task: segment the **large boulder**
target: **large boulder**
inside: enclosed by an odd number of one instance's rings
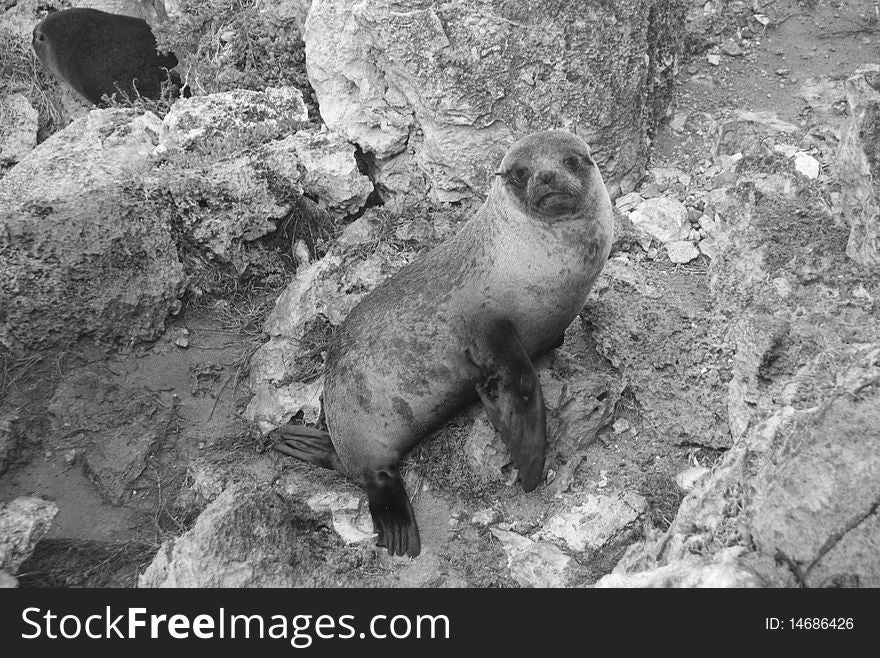
[[[841,185],[841,205],[844,217],[851,229],[846,253],[861,265],[880,266],[880,65],[875,64],[860,69],[845,82],[848,118],[844,126],[842,139],[838,154],[838,172]]]
[[[163,121],[164,129],[158,150],[167,160],[144,179],[144,185],[156,214],[176,229],[187,246],[195,246],[210,259],[234,266],[241,273],[250,266],[278,262],[278,250],[263,250],[256,241],[275,231],[285,220],[292,219],[295,225],[336,221],[358,211],[372,191],[372,182],[358,170],[354,147],[336,134],[308,123],[308,113],[300,92],[295,87],[270,87],[263,91],[233,90],[177,101]]]
[[[325,122],[373,157],[376,177],[388,196],[422,193],[426,183],[436,200],[456,201],[483,189],[507,147],[525,133],[558,126],[578,132],[594,146],[599,165],[614,192],[631,190],[642,174],[647,154],[647,133],[666,104],[683,24],[682,4],[676,0],[630,0],[587,4],[548,0],[522,4],[500,0],[484,1],[388,0],[366,3],[355,0],[314,0],[305,25],[306,65]]]
[[[151,213],[145,212],[137,187],[137,179],[154,166],[151,157],[163,128],[160,119],[149,112],[141,115],[129,110],[95,110],[42,143],[0,180],[0,318],[0,346],[15,353],[67,343],[85,336],[100,340],[128,341],[153,338],[163,330],[165,318],[183,289],[184,275],[168,227]]]
[[[342,544],[304,504],[286,500],[276,492],[254,490],[245,485],[235,485],[225,490],[201,514],[193,528],[178,538],[166,541],[138,581],[138,587],[301,587],[337,585],[346,578],[327,564],[323,554]]]

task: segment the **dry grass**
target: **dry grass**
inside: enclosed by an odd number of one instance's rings
[[[21,567],[17,575],[20,587],[136,587],[137,576],[150,563],[158,549],[157,545],[140,541],[108,542],[74,539],[45,539],[38,543],[32,555]]]
[[[135,87],[136,96],[132,97],[125,91],[117,87],[118,91],[111,96],[105,94],[102,98],[103,105],[108,108],[125,108],[134,109],[143,113],[148,111],[153,113],[161,118],[165,117],[178,97],[177,88],[169,73],[162,85],[160,98],[152,99],[143,97]]]
[[[0,95],[12,93],[22,93],[38,112],[38,139],[41,141],[62,127],[63,117],[60,109],[47,91],[55,85],[54,79],[45,69],[36,56],[30,44],[25,40],[5,31],[0,31]]]

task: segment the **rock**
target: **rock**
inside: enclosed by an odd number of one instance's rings
[[[620,418],[613,423],[612,427],[615,434],[620,434],[630,429],[630,423],[624,418]]]
[[[145,185],[159,215],[186,235],[187,241],[204,247],[210,255],[232,264],[243,273],[261,250],[254,241],[275,231],[278,225],[292,215],[325,222],[334,217],[340,219],[356,211],[363,205],[372,189],[369,179],[358,171],[352,146],[333,133],[304,130],[269,143],[194,160],[190,157],[174,158],[145,179]],[[253,128],[259,134],[260,123]]]
[[[733,376],[729,385],[728,406],[728,419],[732,435],[736,439],[744,436],[750,425],[758,419],[766,415],[774,403],[773,395],[764,384],[768,376],[767,365],[773,362],[779,357],[781,348],[789,337],[791,326],[790,322],[766,313],[755,312],[733,323],[732,333],[737,346],[733,361]]]
[[[138,578],[138,587],[312,587],[345,582],[345,575],[334,571],[325,560],[325,551],[334,544],[321,529],[321,522],[301,503],[286,500],[270,490],[252,490],[246,485],[237,485],[227,489],[205,509],[191,529],[179,537],[163,543],[153,561]]]
[[[845,110],[847,103],[845,84],[845,79],[838,75],[833,75],[811,78],[804,81],[797,93],[806,103],[808,123],[814,133],[828,133],[833,141],[837,142],[841,139],[843,125],[849,115]]]
[[[0,504],[0,570],[14,576],[20,567],[31,555],[36,545],[49,530],[52,522],[59,509],[56,504],[37,497],[19,497],[6,504]]]
[[[0,97],[0,165],[8,165],[18,162],[27,154],[35,148],[37,143],[38,113],[30,104],[25,96],[20,93],[13,93]]]
[[[735,171],[724,171],[712,177],[712,188],[715,189],[735,185],[739,176]]]
[[[670,128],[675,132],[681,132],[684,128],[690,115],[688,111],[676,111],[670,121]]]
[[[818,178],[820,171],[820,163],[810,155],[803,152],[795,153],[794,159],[794,163],[796,171],[810,179],[814,179]]]
[[[647,250],[652,239],[661,244],[680,239],[686,236],[689,229],[688,215],[687,208],[678,200],[666,197],[647,199],[641,203],[631,212],[629,217],[640,236],[639,241],[643,249]]]
[[[603,588],[752,588],[768,586],[764,580],[752,570],[741,564],[735,558],[737,551],[720,552],[713,561],[696,555],[689,555],[670,564],[650,570],[634,573],[620,572],[616,569],[596,582],[594,587]]]
[[[685,173],[678,168],[667,168],[655,167],[648,170],[651,176],[662,192],[665,191],[670,187],[681,180]]]
[[[315,512],[330,512],[334,531],[339,535],[346,544],[355,543],[375,538],[371,514],[365,500],[359,494],[334,492],[324,492],[313,496],[304,502]]]
[[[485,508],[474,513],[471,518],[471,522],[478,525],[488,526],[500,520],[500,515],[499,511],[493,508]]]
[[[745,52],[741,46],[737,42],[732,39],[727,39],[724,43],[721,48],[722,52],[728,56],[737,57],[743,56]]]
[[[178,149],[189,149],[196,145],[209,146],[212,141],[223,142],[225,148],[242,147],[266,142],[291,134],[304,127],[308,120],[308,112],[300,91],[293,87],[270,87],[262,91],[240,89],[177,100],[163,120],[164,128],[160,144],[160,152]]]
[[[643,198],[654,198],[660,196],[661,192],[659,186],[655,183],[649,183],[641,187],[639,192]]]
[[[615,208],[621,212],[627,212],[631,210],[644,200],[640,193],[635,192],[631,192],[617,198],[615,201]]]
[[[702,477],[710,472],[707,468],[697,465],[685,469],[677,474],[675,478],[676,483],[682,491],[687,492],[694,488],[697,483]]]
[[[837,156],[837,167],[841,188],[841,206],[843,217],[851,229],[846,251],[848,256],[862,265],[873,266],[880,264],[880,181],[880,65],[872,65],[859,70],[846,81],[847,118],[843,128],[843,134]]]
[[[15,456],[18,443],[18,438],[14,424],[17,419],[17,416],[10,414],[0,416],[0,476],[4,473],[12,462]]]
[[[700,252],[696,246],[689,240],[669,242],[666,246],[667,255],[672,263],[679,264],[684,264],[693,260],[699,256]]]
[[[580,128],[586,139],[596,147],[604,177],[613,189],[625,189],[640,178],[646,155],[646,125],[638,108],[649,108],[649,117],[661,117],[668,101],[673,61],[679,51],[683,14],[679,3],[662,0],[631,0],[616,7],[614,22],[607,21],[607,11],[600,6],[576,7],[558,0],[541,0],[526,7],[500,4],[489,7],[475,0],[444,4],[421,0],[362,2],[355,0],[326,0],[313,3],[303,30],[309,79],[316,93],[325,123],[376,158],[375,179],[390,198],[427,183],[435,200],[456,201],[482,191],[506,148],[522,134],[552,127]],[[625,109],[610,126],[604,117],[611,106]]]
[[[550,543],[533,541],[516,533],[491,527],[491,532],[501,542],[508,560],[508,568],[513,579],[523,587],[563,587],[566,583],[566,571],[575,563],[570,557]]]
[[[715,66],[719,66],[720,62],[720,55],[716,53],[710,53],[707,53],[706,58],[710,65]]]
[[[707,215],[701,215],[698,221],[701,228],[705,230],[708,235],[713,236],[718,232],[718,226],[714,219]]]
[[[775,114],[767,112],[751,112],[739,110],[734,113],[734,117],[719,124],[715,132],[715,138],[713,148],[713,155],[717,158],[724,154],[732,156],[738,153],[745,155],[764,155],[772,152],[772,145],[768,147],[768,137],[788,136],[792,138],[800,132],[796,125],[780,120]]]
[[[754,493],[747,505],[753,539],[758,550],[767,555],[782,555],[805,568],[804,578],[808,587],[825,586],[844,576],[855,577],[861,587],[880,587],[880,566],[874,558],[880,550],[880,525],[876,509],[880,494],[880,454],[875,450],[880,434],[880,392],[874,387],[852,397],[845,393],[834,398],[817,410],[796,414],[775,433],[773,449],[777,459],[762,461],[752,482]],[[880,365],[871,369],[880,376]]]
[[[342,218],[355,213],[362,207],[373,188],[369,178],[360,173],[355,157],[355,148],[338,134],[323,130],[321,132],[301,131],[288,138],[294,146],[299,165],[305,169],[300,183],[305,194],[317,201],[319,206],[338,218]]]
[[[160,120],[149,112],[140,116],[129,110],[94,110],[44,142],[0,178],[0,260],[0,305],[5,312],[0,325],[0,344],[15,353],[68,344],[84,335],[103,341],[133,341],[153,338],[164,329],[164,320],[184,288],[184,276],[168,226],[146,208],[134,182],[155,165],[150,158],[162,129]]]
[[[598,550],[617,537],[637,522],[646,509],[646,501],[642,496],[629,492],[620,492],[607,495],[591,495],[567,496],[563,498],[564,510],[557,512],[544,522],[543,528],[539,534],[542,539],[557,542],[562,542],[572,551]]]
[[[719,236],[724,248],[709,268],[714,306],[729,321],[736,348],[728,398],[728,420],[734,445],[686,497],[668,531],[629,551],[615,573],[637,574],[676,564],[694,554],[715,560],[726,547],[738,551],[737,564],[748,566],[769,586],[875,586],[879,579],[876,555],[880,549],[880,526],[877,522],[879,460],[874,448],[880,435],[880,328],[874,307],[853,303],[839,277],[865,281],[864,271],[843,255],[839,228],[833,235],[802,235],[788,224],[791,209],[802,208],[800,199],[767,198],[754,193],[739,197],[738,204],[724,207],[720,198],[711,201],[726,217]],[[773,235],[782,229],[791,232],[782,260],[766,258],[766,241],[753,239],[755,235]],[[818,214],[804,221],[822,221]]]

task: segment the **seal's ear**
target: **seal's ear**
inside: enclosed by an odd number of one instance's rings
[[[546,443],[546,426],[544,402],[539,379],[513,323],[505,319],[489,321],[477,330],[468,348],[468,357],[481,369],[481,376],[476,388],[492,422],[501,435],[510,452],[524,491],[532,491],[543,478]]]

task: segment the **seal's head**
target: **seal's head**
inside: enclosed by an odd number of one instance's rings
[[[601,177],[585,141],[575,135],[563,130],[549,130],[531,134],[515,142],[506,153],[496,174],[500,179],[502,191],[523,212],[551,222],[571,219],[586,214],[591,206],[592,191],[597,183],[601,184]]]
[[[32,34],[32,46],[38,58],[47,69],[60,78],[63,74],[60,69],[60,62],[55,52],[52,47],[53,40],[52,35],[57,29],[58,22],[45,19],[34,27]]]

